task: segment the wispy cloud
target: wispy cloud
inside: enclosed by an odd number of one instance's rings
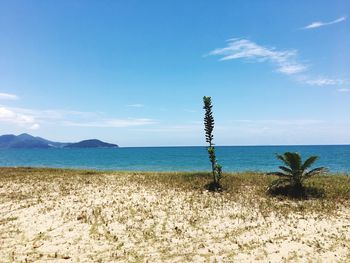
[[[336,91],[340,92],[350,92],[350,89],[346,88],[341,88]]]
[[[325,122],[324,120],[314,119],[268,119],[264,120],[234,120],[230,122],[232,123],[236,123],[257,124],[261,124],[268,125],[266,124],[273,125],[299,125],[301,126],[306,125],[310,125],[323,123]]]
[[[29,127],[29,129],[34,130],[36,130],[40,128],[40,125],[37,123],[35,123]]]
[[[43,109],[45,110],[37,109],[32,109],[16,107],[9,107],[7,108],[19,114],[30,116],[31,116],[40,122],[58,122],[65,119],[95,119],[102,115],[102,113],[98,112],[88,112],[72,110],[58,109]]]
[[[316,77],[318,78],[310,79],[305,79],[301,80],[305,83],[309,85],[320,86],[329,86],[342,85],[348,83],[348,80],[342,79],[338,79],[323,77]]]
[[[196,113],[199,111],[195,110],[189,109],[184,109],[185,112],[192,113]]]
[[[209,55],[216,55],[221,56],[220,60],[222,61],[226,60],[241,59],[248,59],[257,62],[269,62],[273,64],[278,72],[288,75],[291,75],[303,72],[307,69],[307,66],[297,61],[297,50],[288,50],[280,51],[273,48],[265,47],[257,44],[249,40],[245,39],[229,39],[226,47],[222,48],[218,48],[210,52]]]
[[[30,115],[27,115],[16,112],[8,108],[4,107],[0,107],[0,122],[15,124],[21,126],[31,129],[35,130],[41,127],[40,126],[34,117]]]
[[[187,124],[178,124],[176,125],[172,124],[158,125],[157,127],[143,128],[139,130],[142,131],[147,132],[158,133],[171,134],[175,132],[177,134],[183,133],[184,134],[199,134],[203,133],[203,128],[202,124],[197,124],[193,123],[191,124],[185,123]]]
[[[131,107],[138,108],[144,107],[144,104],[130,104],[128,105],[127,106],[127,107]]]
[[[313,22],[310,24],[302,28],[303,29],[313,29],[326,26],[342,22],[346,20],[348,18],[344,16],[342,17],[341,17],[335,20],[329,22],[325,22],[319,21]]]
[[[227,144],[255,145],[268,144],[266,145],[275,144],[285,145],[288,144],[341,144],[345,143],[349,140],[350,122],[347,120],[303,119],[283,119],[257,120],[251,119],[253,120],[238,120],[218,125],[217,134],[217,144],[220,145],[222,140]]]
[[[16,95],[7,93],[0,93],[0,100],[17,100],[20,98]]]
[[[157,123],[153,120],[151,119],[141,118],[139,119],[108,119],[90,122],[83,122],[63,121],[64,125],[68,126],[83,127],[89,127],[106,128],[110,127],[111,128],[124,128],[131,127],[148,125]]]
[[[301,130],[306,131],[312,128],[321,127],[327,123],[323,120],[311,119],[270,119],[262,120],[233,120],[229,122],[221,124],[216,127],[219,134],[239,134],[243,137],[247,136],[252,138],[252,136],[263,136],[267,135],[272,137],[276,136],[279,137],[280,134],[295,133]]]
[[[297,60],[297,51],[293,49],[289,50],[278,50],[275,48],[271,48],[263,46],[246,39],[241,39],[235,38],[227,40],[227,46],[223,48],[218,48],[210,52],[209,55],[214,55],[221,56],[220,61],[239,59],[243,59],[259,63],[268,62],[275,66],[277,72],[287,75],[293,76],[294,80],[300,83],[312,86],[338,86],[348,84],[350,80],[337,78],[331,78],[322,76],[314,77],[304,71],[308,70],[308,66],[302,63]]]
[[[87,127],[91,127],[120,128],[142,126],[158,123],[154,120],[149,118],[111,118],[100,112],[88,112],[69,110],[43,110],[19,108],[2,106],[0,104],[0,121],[15,124],[33,129],[38,129],[42,125],[59,125],[64,126]]]

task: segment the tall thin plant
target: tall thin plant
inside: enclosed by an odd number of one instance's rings
[[[214,137],[213,133],[214,125],[214,119],[212,111],[213,106],[211,101],[211,97],[204,96],[203,99],[204,104],[203,108],[205,111],[204,122],[204,126],[206,142],[210,145],[207,148],[208,153],[210,162],[211,162],[212,170],[213,182],[208,186],[212,190],[217,190],[221,189],[221,185],[220,182],[222,175],[222,166],[218,163],[216,158],[215,149],[213,141]]]

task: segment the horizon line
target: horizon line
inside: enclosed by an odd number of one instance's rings
[[[350,146],[350,143],[344,143],[339,144],[260,144],[254,144],[250,145],[246,144],[230,145],[214,145],[214,147],[264,147],[283,146]],[[151,146],[147,145],[149,146],[120,146],[117,148],[168,148],[174,148],[179,147],[177,148],[184,147],[209,147],[205,145],[165,145],[155,146]]]

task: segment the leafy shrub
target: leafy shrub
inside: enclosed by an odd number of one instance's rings
[[[307,171],[316,161],[320,157],[314,156],[309,157],[303,164],[301,157],[299,153],[287,152],[281,155],[277,155],[277,158],[283,162],[286,166],[279,166],[281,171],[277,172],[268,173],[280,177],[271,183],[267,191],[273,194],[282,194],[289,195],[295,197],[305,197],[305,189],[302,183],[307,179],[313,176],[326,172],[328,170],[324,167],[320,167]]]

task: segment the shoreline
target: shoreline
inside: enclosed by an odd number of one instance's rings
[[[89,171],[99,173],[153,173],[157,174],[158,173],[165,174],[170,173],[168,174],[186,173],[190,174],[197,173],[211,173],[207,170],[121,170],[110,168],[112,169],[107,169],[76,167],[61,167],[39,166],[0,166],[0,170],[3,169],[25,169],[42,170],[40,169],[47,170],[57,170],[78,171],[76,172],[83,171]],[[271,171],[248,170],[241,170],[239,171],[227,171],[223,173],[224,175],[241,174],[245,173],[265,175]],[[346,171],[344,172],[328,172],[325,176],[343,176],[347,177],[350,176],[350,171]]]
[[[209,261],[228,262],[265,262],[312,261],[345,262],[350,260],[350,176],[327,176],[314,178],[306,185],[324,190],[325,196],[312,196],[307,200],[302,201],[279,197],[272,197],[265,195],[266,186],[271,180],[270,176],[253,173],[228,173],[223,179],[224,193],[210,193],[204,189],[204,185],[211,179],[207,172],[172,172],[168,173],[156,172],[126,172],[39,168],[0,168],[0,258],[6,262],[61,260],[79,261],[122,262],[150,261],[155,262],[205,262]]]
[[[15,150],[24,150],[26,149],[31,150],[35,149],[39,150],[62,149],[115,149],[113,150],[117,149],[140,148],[206,148],[209,146],[205,145],[147,145],[143,146],[129,146],[107,147],[87,147],[65,148],[60,147],[42,148],[0,148],[2,150],[10,150],[8,149]],[[320,147],[327,146],[325,147],[333,146],[337,147],[338,146],[344,146],[349,147],[350,145],[349,143],[341,143],[337,144],[254,144],[248,145],[250,144],[234,145],[216,145],[214,146],[219,148],[230,147],[316,147]]]

